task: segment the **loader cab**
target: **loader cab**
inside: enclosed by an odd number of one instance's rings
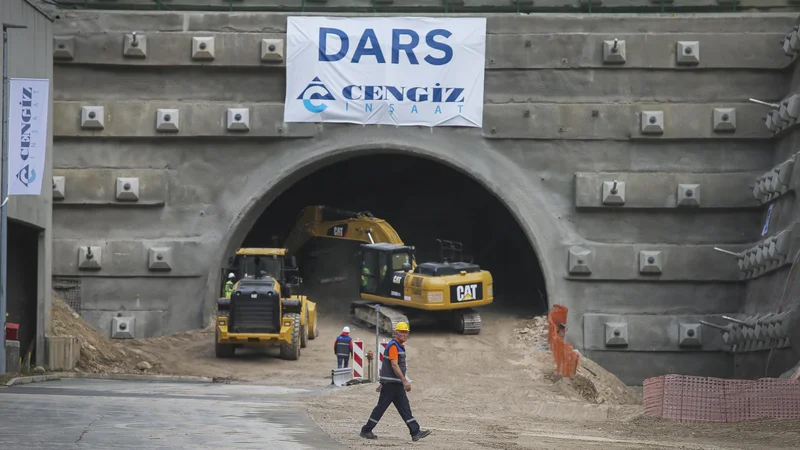
[[[267,279],[271,278],[281,284],[281,295],[285,297],[298,292],[302,280],[291,272],[298,272],[295,256],[286,258],[284,249],[248,249],[237,250],[237,254],[229,259],[228,269],[224,270],[225,278],[223,282],[227,281],[227,274],[233,272],[235,276],[234,283],[244,279]]]
[[[413,247],[383,243],[375,244],[361,244],[361,274],[360,293],[403,300],[404,282],[405,276],[412,268],[412,263],[414,256]]]

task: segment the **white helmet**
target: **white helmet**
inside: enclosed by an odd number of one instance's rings
[[[234,274],[233,273],[229,273],[228,278],[231,279],[235,278]]]
[[[348,333],[350,332],[350,330],[349,326],[345,326],[342,331]]]

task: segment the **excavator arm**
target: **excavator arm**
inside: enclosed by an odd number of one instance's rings
[[[307,242],[314,237],[338,239],[357,241],[368,243],[387,243],[399,245],[404,245],[398,234],[389,223],[382,219],[376,218],[369,212],[352,212],[324,206],[308,206],[301,211],[294,227],[285,241],[284,246],[290,254],[294,254]]]

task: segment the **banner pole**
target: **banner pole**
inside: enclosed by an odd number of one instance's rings
[[[7,296],[7,223],[8,185],[8,81],[8,28],[28,28],[25,26],[2,23],[3,47],[2,78],[3,82],[2,99],[2,122],[3,126],[2,147],[2,176],[0,184],[0,228],[0,355],[0,375],[6,374],[6,351],[5,347]]]

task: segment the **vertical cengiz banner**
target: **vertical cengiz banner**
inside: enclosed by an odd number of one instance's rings
[[[486,18],[421,18],[413,17],[363,18],[289,17],[287,24],[287,81],[284,118],[285,122],[323,122],[409,126],[451,126],[482,127],[484,96],[484,78],[486,35]]]
[[[9,83],[8,148],[8,195],[40,195],[45,168],[48,133],[49,79],[36,79],[10,78]]]

